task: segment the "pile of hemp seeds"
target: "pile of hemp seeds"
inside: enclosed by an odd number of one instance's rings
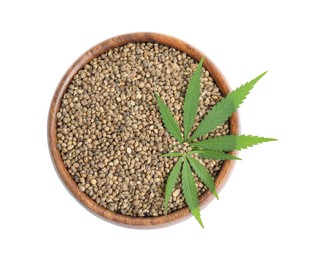
[[[162,157],[161,154],[178,150],[177,142],[164,128],[157,105],[154,93],[158,93],[168,106],[177,121],[182,125],[183,104],[186,88],[193,73],[198,63],[186,54],[170,47],[154,43],[130,43],[123,46],[112,49],[89,62],[74,77],[62,99],[60,110],[57,114],[57,147],[61,154],[64,164],[81,191],[85,193],[98,204],[105,208],[123,215],[143,217],[152,216],[159,216],[164,214],[164,196],[167,177],[178,158]],[[201,76],[201,92],[199,108],[194,128],[214,105],[222,99],[222,94],[207,70],[203,68]],[[168,213],[186,207],[179,180],[170,198]],[[201,160],[215,179],[224,161],[207,160]],[[225,135],[229,133],[229,124],[227,122],[202,138]],[[207,188],[195,177],[199,195],[205,192]]]

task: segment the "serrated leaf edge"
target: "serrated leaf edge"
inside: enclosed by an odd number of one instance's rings
[[[184,138],[185,142],[186,140],[189,135],[191,131],[192,126],[193,126],[198,109],[200,94],[201,76],[201,72],[204,59],[204,57],[202,57],[189,82],[186,92],[184,100],[183,109],[183,118],[184,134]]]
[[[192,143],[189,145],[192,147],[209,150],[218,151],[223,151],[227,152],[237,150],[241,150],[246,149],[253,146],[267,142],[273,141],[277,141],[277,139],[250,135],[226,135],[224,136],[216,137],[203,140],[198,142]],[[224,147],[224,139],[228,138],[232,138],[235,137],[235,144],[233,148],[212,148],[208,147],[209,143],[213,146],[215,145],[217,140],[219,141],[220,145],[223,145],[220,147]],[[236,140],[239,138],[249,138],[256,139],[255,143],[246,144],[241,147],[240,147],[238,143],[240,141]]]
[[[174,166],[169,174],[165,188],[165,192],[164,207],[164,214],[166,214],[169,200],[177,182],[177,180],[181,172],[181,168],[183,164],[183,158],[180,158],[175,164]]]
[[[181,143],[183,142],[183,140],[179,126],[175,119],[173,115],[170,111],[168,107],[161,98],[158,93],[155,93],[155,96],[157,100],[157,104],[158,104],[161,117],[161,118],[166,129],[170,134],[172,136]],[[162,111],[164,110],[166,113],[166,114]]]
[[[187,156],[187,158],[191,167],[195,173],[198,177],[210,191],[218,200],[219,198],[216,189],[215,184],[208,170],[196,159],[190,156]],[[199,167],[202,168],[202,171],[200,171]],[[207,180],[206,182],[204,178],[208,179]],[[210,181],[210,185],[209,183]]]
[[[186,203],[191,213],[196,219],[200,225],[204,228],[200,215],[199,202],[198,192],[196,186],[194,178],[192,174],[191,168],[189,163],[186,157],[184,157],[183,167],[182,174],[182,189],[185,200]],[[189,188],[191,184],[194,190],[191,194],[192,198],[189,199],[186,190],[186,183]],[[183,177],[185,176],[183,175],[187,175],[187,179]],[[194,205],[190,204],[193,200]]]
[[[224,98],[213,107],[205,116],[202,120],[197,128],[188,140],[190,142],[204,135],[205,135],[226,121],[239,107],[247,97],[250,92],[258,81],[268,72],[266,71],[255,78],[248,82],[247,82],[236,89],[232,91]],[[212,114],[216,114],[216,110],[217,110],[223,106],[232,106],[228,116],[215,126],[206,130],[203,130],[203,128],[207,127],[206,121],[211,117],[218,118],[216,117]],[[235,102],[233,105],[233,102],[229,103],[230,99],[235,98],[235,95],[240,95],[241,91],[242,90],[246,88],[248,88],[248,92],[239,103],[235,104]]]

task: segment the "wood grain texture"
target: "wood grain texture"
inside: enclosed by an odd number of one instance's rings
[[[56,147],[57,141],[56,133],[57,125],[57,117],[56,115],[60,108],[62,98],[72,79],[75,74],[94,58],[111,49],[117,47],[124,45],[128,43],[143,42],[154,42],[173,47],[190,56],[198,62],[204,55],[205,59],[203,65],[209,72],[220,89],[224,96],[231,91],[226,80],[220,71],[210,59],[206,55],[187,43],[173,37],[161,34],[142,32],[123,35],[109,39],[98,44],[86,52],[75,61],[62,78],[57,88],[50,106],[48,125],[48,135],[50,152],[56,170],[63,183],[78,201],[89,210],[96,215],[114,223],[131,227],[138,227],[145,228],[160,227],[181,221],[190,216],[190,213],[187,207],[164,216],[152,217],[132,217],[119,214],[106,209],[99,205],[91,199],[83,192],[79,188],[67,170],[63,162],[59,151]],[[218,191],[222,189],[229,177],[235,161],[225,161],[216,179],[215,184]],[[234,113],[229,120],[230,124],[231,134],[239,134],[239,122],[237,113]],[[208,190],[199,198],[200,202],[201,208],[205,207],[214,197]],[[236,152],[229,153],[235,156]]]

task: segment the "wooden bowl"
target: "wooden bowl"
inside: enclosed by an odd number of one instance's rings
[[[79,57],[68,70],[60,81],[55,93],[50,107],[48,125],[48,133],[50,152],[56,169],[60,178],[76,199],[92,212],[99,216],[118,224],[124,224],[133,227],[156,227],[178,222],[191,215],[187,207],[181,209],[163,216],[151,217],[132,217],[119,214],[111,211],[99,205],[95,202],[79,189],[77,185],[66,168],[62,159],[59,151],[56,147],[57,141],[56,133],[57,125],[57,117],[56,115],[60,108],[62,98],[72,79],[75,74],[94,58],[111,49],[117,47],[127,44],[127,43],[148,42],[158,43],[175,48],[185,53],[190,56],[198,62],[203,55],[205,57],[203,65],[209,72],[224,96],[231,91],[229,86],[223,75],[211,60],[201,52],[192,46],[183,41],[170,36],[153,33],[132,33],[111,38],[96,45]],[[220,191],[228,179],[231,172],[234,161],[225,161],[215,181],[216,189]],[[229,119],[231,134],[238,134],[238,117],[235,112]],[[199,197],[201,207],[206,206],[213,198],[211,193],[208,191]]]

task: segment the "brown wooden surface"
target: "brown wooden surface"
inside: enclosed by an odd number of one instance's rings
[[[128,225],[132,227],[152,227],[163,226],[180,221],[190,216],[188,208],[184,208],[164,216],[152,217],[130,217],[119,214],[106,209],[99,205],[91,199],[83,192],[79,188],[67,170],[62,160],[60,153],[56,147],[57,141],[56,133],[57,125],[57,119],[56,115],[60,108],[62,98],[74,75],[94,58],[111,49],[125,44],[131,42],[154,42],[173,47],[189,55],[198,62],[203,55],[205,58],[203,65],[209,72],[224,95],[231,91],[229,86],[223,75],[211,60],[201,52],[192,46],[183,41],[170,36],[153,33],[133,33],[115,37],[102,42],[92,48],[86,52],[79,58],[74,63],[68,70],[61,80],[54,95],[50,108],[48,123],[48,133],[50,152],[56,169],[60,178],[76,199],[84,205],[88,209],[95,214],[115,223]],[[217,190],[220,191],[228,179],[235,161],[225,161],[217,177],[215,182]],[[235,134],[239,133],[238,113],[234,113],[230,119],[230,124],[231,134]],[[200,198],[201,207],[205,207],[213,198],[211,193],[207,190]],[[230,154],[235,155],[236,151]]]

